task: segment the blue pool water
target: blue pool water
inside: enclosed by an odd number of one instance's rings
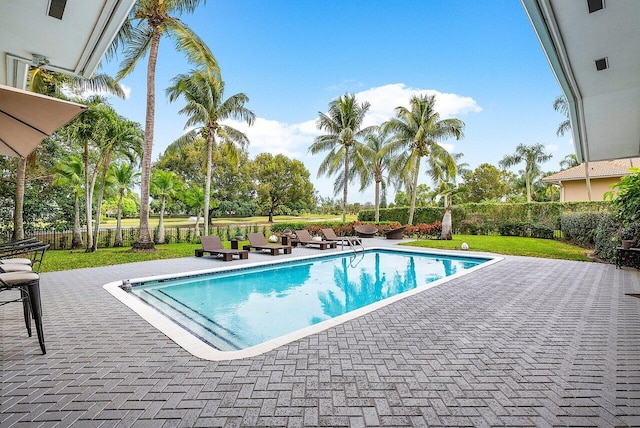
[[[338,255],[282,264],[243,269],[200,276],[134,284],[133,293],[214,348],[225,351],[244,349],[388,298],[484,263],[488,259],[455,257],[385,250],[374,250],[355,255]]]

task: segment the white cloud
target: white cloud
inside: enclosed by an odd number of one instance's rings
[[[303,122],[292,124],[283,123],[276,120],[258,117],[251,127],[245,123],[233,120],[226,121],[226,123],[245,133],[250,140],[249,151],[251,157],[263,152],[268,152],[274,154],[282,154],[303,161],[310,172],[317,190],[324,196],[332,195],[333,178],[315,178],[319,164],[324,157],[322,153],[312,156],[308,152],[309,147],[320,133],[316,126],[316,117]],[[422,94],[436,95],[436,108],[442,119],[459,116],[468,113],[475,113],[483,111],[472,98],[450,93],[444,93],[434,90],[410,88],[401,83],[396,83],[373,88],[356,93],[357,101],[368,101],[371,105],[370,109],[366,116],[364,126],[378,125],[394,116],[394,109],[401,105],[408,107],[411,96]],[[350,200],[373,201],[372,190],[368,189],[361,194],[355,187],[351,191]],[[442,144],[448,151],[453,152],[456,146],[448,141]]]

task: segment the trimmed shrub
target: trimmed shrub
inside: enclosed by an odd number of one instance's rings
[[[610,215],[602,212],[575,212],[561,215],[560,220],[560,227],[563,233],[564,238],[573,244],[588,248],[595,246],[595,236],[599,223]]]

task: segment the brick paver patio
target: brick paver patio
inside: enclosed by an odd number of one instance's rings
[[[640,293],[640,272],[602,264],[514,257],[403,300],[359,318],[256,357],[228,362],[210,362],[195,358],[153,328],[101,288],[104,283],[118,279],[219,266],[222,262],[190,258],[43,274],[41,279],[47,354],[41,356],[36,337],[27,338],[19,304],[0,306],[0,347],[1,371],[0,427],[43,426],[513,426],[640,426],[640,299],[626,294]]]

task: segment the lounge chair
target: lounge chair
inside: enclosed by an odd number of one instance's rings
[[[236,254],[241,259],[248,259],[248,251],[236,249],[225,249],[222,245],[220,238],[217,236],[201,236],[200,238],[202,245],[202,249],[195,249],[195,257],[202,257],[204,253],[208,253],[211,255],[221,255],[223,261],[231,261]]]
[[[374,226],[370,225],[359,225],[354,228],[359,237],[364,238],[373,238],[376,233],[378,232],[378,228]]]
[[[332,241],[337,243],[339,242],[343,247],[345,242],[346,242],[350,245],[356,244],[357,246],[362,244],[360,237],[350,236],[346,236],[338,237],[332,228],[321,229],[321,231],[327,241]]]
[[[398,240],[403,239],[403,234],[406,228],[406,226],[401,226],[396,228],[384,230],[383,232],[386,237],[386,239]]]
[[[284,254],[292,254],[292,247],[289,245],[272,245],[268,243],[262,233],[248,233],[248,239],[250,244],[243,247],[244,250],[251,250],[251,248],[255,248],[257,250],[267,250],[272,255],[278,255],[281,249],[283,250]]]
[[[301,230],[296,230],[297,242],[302,245],[309,246],[318,246],[320,250],[325,250],[328,248],[337,248],[337,242],[324,240],[320,241],[316,240],[313,240],[309,232],[305,229]]]

